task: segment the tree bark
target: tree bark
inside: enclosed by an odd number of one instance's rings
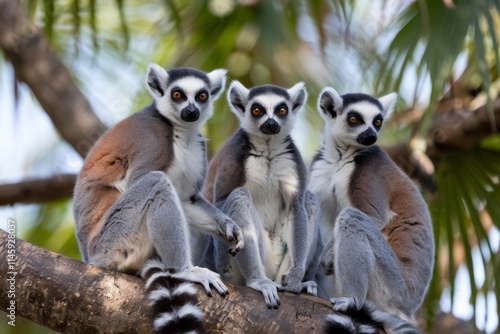
[[[41,203],[68,197],[72,196],[77,175],[73,174],[59,174],[46,179],[40,179],[28,180],[17,183],[5,184],[0,185],[0,205],[11,205],[17,203]]]
[[[432,191],[436,189],[436,186],[432,169],[438,164],[440,160],[450,154],[460,151],[473,149],[478,147],[483,139],[495,133],[495,129],[500,129],[500,97],[493,101],[493,124],[491,115],[486,104],[473,110],[461,103],[455,103],[448,101],[441,101],[436,109],[439,110],[434,117],[427,136],[427,145],[424,152],[417,154],[412,148],[410,143],[403,143],[384,148],[394,161],[399,165],[410,175],[416,178],[426,188]]]
[[[16,262],[11,268],[5,258],[0,263],[0,290],[7,292],[0,295],[0,309],[10,314],[9,307],[11,300],[15,300],[15,314],[62,333],[151,333],[151,313],[144,297],[143,282],[140,278],[126,274],[105,270],[46,250],[19,239],[14,239]],[[282,304],[278,310],[267,310],[261,294],[249,288],[227,285],[230,291],[229,295],[224,298],[215,293],[210,299],[198,284],[200,302],[205,313],[205,323],[210,333],[231,333],[235,334],[264,333],[321,333],[326,314],[332,313],[329,303],[318,298],[304,295],[280,294]],[[7,254],[9,235],[0,229],[0,254]],[[13,275],[9,272],[15,272],[15,298],[9,299],[9,293],[12,289],[9,279]]]
[[[39,29],[29,22],[20,1],[16,0],[0,0],[0,46],[8,60],[12,63],[17,79],[26,83],[30,88],[44,109],[63,138],[70,143],[81,156],[85,156],[93,144],[102,134],[106,130],[106,126],[101,122],[92,110],[87,100],[75,84],[68,70],[50,48],[47,41]]]

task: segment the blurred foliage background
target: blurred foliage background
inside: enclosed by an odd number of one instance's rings
[[[109,126],[150,103],[142,81],[148,63],[155,62],[165,67],[190,66],[208,71],[220,67],[228,68],[228,77],[249,86],[271,83],[288,87],[299,81],[306,81],[309,94],[308,105],[299,121],[294,136],[308,163],[319,145],[322,123],[315,106],[318,94],[324,86],[331,85],[342,93],[357,91],[380,95],[395,91],[400,95],[398,110],[384,129],[381,144],[389,150],[400,145],[408,147],[411,156],[397,162],[410,165],[416,160],[426,173],[424,178],[413,172],[432,210],[437,248],[436,270],[424,308],[426,323],[432,327],[434,315],[443,311],[470,318],[478,331],[498,332],[498,301],[500,297],[500,265],[498,228],[500,224],[500,137],[496,133],[495,103],[500,89],[499,69],[500,0],[333,0],[329,1],[265,0],[166,0],[160,1],[24,0],[30,19],[43,30],[53,49],[68,67],[97,114]],[[80,258],[74,234],[70,199],[63,199],[43,205],[18,205],[4,209],[22,223],[18,237],[73,258]],[[78,172],[82,161],[66,143],[55,135],[31,132],[31,138],[37,145],[19,145],[26,158],[20,162],[25,177],[55,174],[62,171]],[[476,110],[486,105],[489,117],[488,135],[471,145],[440,149],[435,134],[436,119],[447,113],[458,114]],[[0,68],[3,90],[14,95],[13,121],[2,123],[22,129],[28,121],[21,116],[23,105],[37,106],[27,87],[14,81],[8,60],[3,59]],[[237,119],[230,112],[225,99],[217,101],[216,112],[205,128],[211,155],[237,127]],[[14,332],[2,319],[0,326],[1,333],[46,333],[50,331],[19,320]],[[458,128],[472,122],[468,115],[453,123],[439,123],[445,134],[450,124]],[[475,133],[465,131],[463,143],[468,142]],[[0,181],[6,183],[12,181],[3,174]]]

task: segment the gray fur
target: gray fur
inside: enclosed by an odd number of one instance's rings
[[[225,70],[217,70],[207,73],[188,68],[172,70],[171,75],[160,66],[151,64],[146,77],[147,87],[154,98],[154,104],[120,122],[106,133],[96,144],[87,157],[75,187],[74,204],[77,237],[84,260],[99,266],[120,271],[137,272],[149,258],[158,256],[166,268],[185,273],[189,280],[206,285],[213,285],[224,295],[227,291],[217,274],[193,266],[192,252],[198,256],[202,251],[197,243],[191,244],[191,238],[200,238],[207,233],[216,235],[232,244],[232,251],[236,253],[243,245],[240,227],[204,199],[200,192],[206,169],[205,141],[200,134],[200,126],[211,116],[213,100],[220,94],[225,82]],[[190,103],[200,116],[184,122],[181,112]],[[181,103],[173,101],[170,92],[173,86],[182,91],[185,102]],[[212,91],[203,102],[199,99],[200,93]]]
[[[228,99],[233,111],[241,120],[241,128],[231,137],[214,157],[210,164],[205,186],[205,195],[213,200],[217,207],[232,218],[242,229],[246,246],[232,259],[220,248],[220,244],[217,240],[214,247],[216,271],[233,283],[246,285],[262,292],[268,307],[278,308],[279,304],[278,289],[297,293],[304,291],[316,295],[318,290],[315,282],[304,280],[306,273],[313,279],[318,262],[311,255],[317,235],[312,235],[316,230],[317,202],[311,200],[312,194],[305,198],[307,172],[303,161],[289,134],[293,126],[295,116],[304,104],[307,94],[301,83],[287,90],[283,88],[269,85],[247,89],[238,82],[233,82],[228,92]],[[267,119],[274,119],[281,127],[281,132],[271,135],[263,132],[261,126]],[[260,118],[250,115],[250,105],[257,103],[267,110]],[[288,113],[284,116],[273,115],[277,106],[286,106]],[[315,268],[308,271],[309,265]]]
[[[326,121],[324,140],[319,153],[311,165],[309,187],[318,199],[322,213],[320,228],[323,241],[325,245],[320,261],[326,275],[333,275],[332,279],[321,277],[320,285],[330,296],[354,298],[360,309],[368,299],[382,310],[395,314],[406,320],[412,320],[426,293],[432,273],[434,257],[434,244],[431,219],[427,206],[418,190],[411,181],[379,147],[370,142],[359,140],[359,136],[370,131],[377,135],[381,128],[381,122],[375,123],[378,119],[382,120],[390,115],[396,101],[396,94],[390,94],[378,99],[362,94],[348,94],[341,96],[330,87],[324,89],[318,101],[318,109]],[[350,124],[349,119],[354,114],[360,122]]]

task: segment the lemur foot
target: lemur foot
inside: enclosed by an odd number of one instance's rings
[[[177,277],[182,278],[189,281],[201,284],[205,289],[207,293],[210,297],[212,296],[211,285],[215,288],[220,295],[225,296],[229,293],[229,291],[220,278],[220,275],[208,269],[196,266],[189,268],[175,274],[173,276]]]
[[[348,297],[340,297],[336,298],[331,298],[330,301],[333,305],[333,310],[339,312],[346,312],[350,310],[359,310],[363,307],[363,303],[360,303],[356,298]]]
[[[317,295],[317,285],[314,281],[302,282],[304,274],[304,270],[294,267],[296,268],[291,268],[288,274],[282,276],[281,282],[284,289],[286,291],[298,294],[302,292],[306,292],[313,295]]]
[[[315,296],[317,296],[317,284],[313,281],[307,281],[302,283],[302,292],[306,292],[308,294]]]
[[[305,292],[311,295],[317,296],[317,284],[313,281],[308,281],[306,282],[292,283],[282,284],[284,291],[290,292],[292,293],[299,294],[303,292]]]
[[[284,291],[282,286],[267,278],[258,278],[260,279],[249,280],[246,285],[254,290],[261,291],[264,297],[266,304],[269,309],[273,308],[274,309],[278,309],[281,303],[277,291]]]

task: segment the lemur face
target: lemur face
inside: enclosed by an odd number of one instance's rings
[[[213,110],[212,104],[220,95],[225,85],[225,76],[227,71],[223,69],[218,69],[208,73],[192,68],[175,68],[168,71],[168,72],[158,65],[152,63],[149,67],[146,79],[147,87],[156,102],[156,106],[160,113],[176,124],[189,123],[201,123],[211,117]]]
[[[272,85],[257,86],[249,89],[245,88],[239,81],[233,81],[228,92],[228,100],[232,110],[240,120],[241,126],[247,133],[260,136],[289,135],[293,127],[295,119],[298,112],[303,106],[307,97],[307,93],[302,82],[298,83],[288,90],[284,88]]]
[[[377,99],[369,95],[359,93],[355,94],[347,94],[340,96],[332,87],[327,87],[321,92],[318,102],[318,109],[327,122],[327,135],[347,146],[366,147],[373,145],[377,141],[378,135],[382,127],[384,120],[388,118],[394,108],[397,98],[396,93],[392,93]]]

